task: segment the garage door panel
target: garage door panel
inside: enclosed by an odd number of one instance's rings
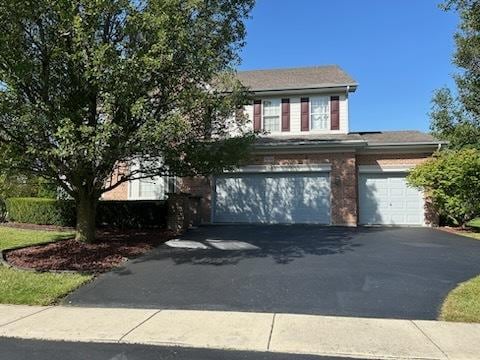
[[[261,205],[263,201],[264,192],[254,190],[260,185],[253,179],[248,179],[237,177],[229,178],[217,178],[217,192],[216,197],[217,211],[218,215],[222,221],[228,221],[233,217],[238,217],[240,222],[262,222],[266,217]]]
[[[405,174],[379,173],[381,174],[359,174],[359,224],[366,224],[395,225],[423,225],[423,220],[424,212],[423,208],[424,202],[422,194],[418,190],[408,187],[405,178]]]
[[[261,223],[319,223],[326,224],[330,223],[330,182],[328,173],[272,173],[268,174],[243,174],[218,176],[215,181],[214,222]]]

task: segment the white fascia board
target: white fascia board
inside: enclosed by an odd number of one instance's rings
[[[321,85],[314,85],[307,87],[295,87],[279,89],[270,89],[252,90],[253,94],[257,97],[277,95],[297,95],[323,93],[339,93],[343,94],[346,91],[350,92],[354,92],[359,84],[344,84],[340,85],[336,84],[323,84]]]
[[[402,152],[400,151],[407,152],[412,151],[416,152],[421,151],[431,151],[433,152],[439,149],[447,143],[443,142],[426,142],[422,143],[418,142],[414,142],[412,143],[387,143],[371,144],[371,143],[366,146],[364,150],[367,152],[380,151],[397,151]]]
[[[231,171],[227,171],[224,173],[265,173],[288,172],[331,172],[331,164],[293,164],[291,165],[252,165],[241,167]]]
[[[394,173],[403,172],[407,172],[412,169],[416,165],[359,165],[358,168],[359,173],[383,173],[396,172]]]

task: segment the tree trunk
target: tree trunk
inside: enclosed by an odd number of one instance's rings
[[[95,225],[96,211],[97,203],[98,199],[88,194],[80,193],[76,202],[76,213],[77,217],[76,222],[76,240],[88,243],[93,243],[95,240],[95,235],[96,229]]]

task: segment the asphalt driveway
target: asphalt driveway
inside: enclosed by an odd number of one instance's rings
[[[123,267],[103,275],[70,295],[64,302],[82,306],[163,308],[300,313],[326,315],[416,319],[436,319],[443,300],[450,290],[458,284],[480,273],[480,242],[430,228],[346,228],[298,225],[286,226],[206,226],[187,232],[182,239],[202,243],[206,249],[172,248],[164,244],[147,255],[129,262]]]

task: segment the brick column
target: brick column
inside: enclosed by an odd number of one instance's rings
[[[337,153],[332,158],[331,183],[331,193],[332,191],[331,205],[332,225],[357,226],[357,181],[356,158],[354,153]]]
[[[199,176],[197,177],[189,177],[180,179],[178,184],[180,191],[189,193],[195,196],[202,197],[199,199],[199,203],[198,218],[200,223],[209,223],[211,220],[211,200],[212,196],[211,191],[211,185],[212,177],[203,177]]]
[[[176,233],[181,233],[188,229],[190,222],[190,218],[189,214],[190,210],[189,198],[189,194],[183,193],[169,193],[168,196],[167,207],[168,205],[167,218],[167,228],[172,231]]]

